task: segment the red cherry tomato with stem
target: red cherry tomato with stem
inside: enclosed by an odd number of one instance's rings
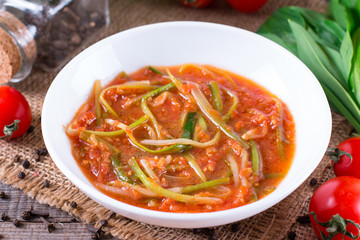
[[[351,176],[356,177],[360,179],[360,137],[354,137],[347,139],[342,142],[334,149],[330,149],[325,153],[333,159],[332,163],[335,175],[338,176]]]
[[[17,90],[9,86],[3,85],[5,86],[0,86],[0,138],[5,139],[11,139],[16,138],[24,134],[28,130],[32,120],[32,116],[31,111],[29,104],[23,95]]]
[[[247,13],[251,13],[256,11],[260,9],[261,7],[265,5],[268,0],[227,0],[227,1],[230,5],[232,7],[237,10],[241,12]]]
[[[315,232],[320,239],[345,240],[354,239],[358,239],[360,236],[359,228],[360,230],[360,179],[349,176],[341,176],[328,180],[315,191],[310,201],[309,208],[311,224]]]
[[[214,1],[212,0],[178,0],[185,6],[195,8],[203,8],[208,6]]]

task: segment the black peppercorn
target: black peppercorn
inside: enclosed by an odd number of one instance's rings
[[[301,224],[310,224],[310,218],[308,214],[306,215],[297,217],[296,221]]]
[[[8,215],[7,217],[6,213],[3,213],[1,216],[1,220],[6,221],[8,220]]]
[[[215,230],[211,228],[207,228],[203,229],[203,231],[208,238],[210,240],[215,240],[216,238],[215,234]]]
[[[106,219],[102,219],[100,222],[101,227],[106,227],[108,225],[108,221]]]
[[[86,226],[86,229],[92,233],[91,238],[92,239],[101,239],[101,235],[105,233],[104,232],[101,228],[103,227],[95,228],[91,226]]]
[[[77,203],[73,201],[70,203],[70,205],[72,208],[76,208],[77,207]]]
[[[217,237],[214,235],[208,235],[208,240],[217,240]]]
[[[232,232],[236,232],[240,230],[240,228],[239,224],[235,223],[233,224],[231,224],[231,230]]]
[[[22,163],[22,166],[26,169],[28,169],[30,166],[30,162],[28,160],[24,160]]]
[[[290,231],[290,233],[289,231],[287,235],[289,240],[294,240],[296,237],[296,233],[292,231]]]
[[[0,198],[2,199],[6,198],[6,196],[5,192],[1,191],[0,194]]]
[[[20,173],[19,171],[18,177],[21,179],[25,178],[26,174],[25,173],[21,171]]]
[[[34,156],[34,160],[37,162],[41,161],[40,160],[40,155],[36,154]]]
[[[19,219],[15,219],[13,222],[13,225],[16,227],[20,227],[21,223]]]
[[[114,212],[112,212],[109,217],[111,219],[115,217],[116,217],[116,213]]]
[[[40,155],[40,149],[35,149],[34,152],[35,155]]]
[[[98,240],[99,238],[99,234],[98,233],[94,233],[91,235],[91,239],[94,240]]]
[[[44,187],[46,188],[50,187],[50,182],[47,180],[45,180],[43,184]]]
[[[49,153],[48,152],[46,148],[42,148],[38,150],[40,150],[40,155],[45,156]]]
[[[19,162],[21,159],[22,158],[18,155],[15,155],[14,158],[14,162]]]
[[[32,133],[33,132],[35,127],[31,125],[30,125],[27,131],[28,133]]]
[[[316,186],[318,182],[316,178],[312,178],[310,181],[310,186]]]
[[[30,211],[25,211],[21,214],[21,218],[25,220],[30,220],[32,216],[31,215]]]

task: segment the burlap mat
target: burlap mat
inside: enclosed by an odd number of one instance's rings
[[[0,180],[15,187],[22,189],[25,193],[39,202],[60,208],[70,213],[87,223],[98,225],[100,220],[105,218],[109,220],[109,225],[105,230],[113,235],[123,239],[206,239],[206,235],[196,235],[190,230],[164,228],[140,223],[117,215],[114,219],[109,219],[110,211],[91,200],[76,188],[56,167],[49,156],[42,158],[41,162],[36,162],[32,159],[34,149],[44,147],[41,131],[40,116],[42,105],[46,92],[56,73],[48,73],[35,69],[27,79],[20,83],[10,85],[21,91],[29,101],[33,112],[33,125],[35,130],[19,139],[8,142],[0,140]],[[249,15],[242,14],[230,8],[224,0],[217,0],[211,8],[200,10],[189,9],[180,6],[176,0],[120,0],[110,2],[112,24],[96,40],[128,28],[156,22],[179,20],[195,20],[221,23],[256,31],[259,27],[271,13],[281,6],[290,5],[297,5],[323,11],[327,4],[321,0],[270,0],[266,6],[255,14]],[[311,178],[316,178],[319,184],[333,176],[329,167],[330,159],[325,157],[310,178],[292,194],[280,203],[260,214],[239,222],[239,231],[232,233],[230,224],[214,228],[217,239],[284,239],[289,231],[294,231],[299,239],[316,239],[310,225],[302,225],[296,222],[297,216],[305,214],[309,199],[316,187],[312,187],[308,184]],[[342,140],[349,136],[352,129],[343,117],[333,114],[333,128],[331,146],[335,146]],[[25,171],[26,177],[20,181],[17,174],[24,168],[12,160],[17,153],[24,159],[30,159],[31,167]],[[52,185],[48,188],[42,187],[45,179],[49,180]],[[70,201],[76,201],[79,207],[75,209],[70,207]]]

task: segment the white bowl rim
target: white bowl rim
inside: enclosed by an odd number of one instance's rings
[[[49,96],[49,92],[53,92],[57,79],[61,77],[62,72],[66,71],[69,67],[79,61],[85,56],[104,44],[112,38],[121,34],[121,35],[140,30],[150,30],[153,28],[160,28],[166,26],[176,27],[185,25],[202,27],[202,26],[218,28],[225,28],[230,31],[243,31],[251,35],[256,35],[257,38],[261,38],[269,44],[273,45],[281,51],[285,51],[289,58],[294,58],[301,64],[312,74],[308,68],[293,55],[285,49],[277,44],[255,33],[235,27],[221,24],[196,21],[174,21],[170,22],[164,22],[145,25],[129,29],[107,37],[100,41],[92,45],[80,53],[61,70],[55,78],[49,89],[44,101],[41,124],[42,125],[44,142],[52,158],[56,165],[65,176],[83,192],[99,203],[105,201],[110,205],[115,206],[119,206],[127,211],[150,218],[157,218],[155,219],[185,221],[189,220],[194,221],[202,221],[210,219],[217,219],[226,218],[229,214],[234,215],[241,212],[243,208],[250,208],[253,214],[246,216],[246,218],[250,217],[271,207],[278,203],[298,188],[310,175],[321,161],[321,158],[306,175],[303,175],[299,181],[280,194],[271,194],[265,198],[247,205],[236,208],[214,212],[198,213],[173,213],[150,210],[138,207],[118,201],[102,193],[94,187],[90,188],[63,163],[53,145],[49,140],[49,136],[50,132],[47,131],[46,124],[47,119],[46,115],[47,103],[47,99]],[[331,129],[331,113],[329,108],[326,118],[328,120],[323,124],[330,130],[325,137],[330,141]],[[319,152],[325,152],[327,146],[323,146]],[[225,224],[230,222],[222,222],[214,226]],[[267,199],[265,204],[263,204],[263,199]],[[326,101],[325,93],[323,93],[324,100]],[[238,216],[238,220],[245,219]],[[273,201],[268,201],[271,197]]]

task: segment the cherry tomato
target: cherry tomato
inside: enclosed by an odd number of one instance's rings
[[[261,8],[268,0],[227,0],[227,1],[230,5],[232,7],[237,10],[241,12],[249,13],[254,12]]]
[[[199,8],[203,8],[208,6],[214,1],[212,0],[179,0],[182,4],[188,7]]]
[[[32,120],[32,116],[30,107],[27,101],[23,95],[17,90],[11,87],[7,86],[0,86],[0,137],[3,138],[12,139],[20,136],[24,134],[28,130]]]
[[[333,164],[334,172],[336,176],[351,176],[355,177],[360,178],[360,137],[354,137],[347,139],[342,142],[334,149],[329,149],[326,154],[331,156],[333,160]]]
[[[310,221],[315,232],[320,239],[330,239],[335,240],[346,239],[344,240],[351,239],[345,234],[352,234],[357,237],[352,239],[358,239],[359,235],[360,221],[360,179],[349,176],[341,176],[329,180],[320,186],[314,193],[310,201],[309,209],[310,215]],[[323,238],[322,235],[322,234],[328,238]]]

